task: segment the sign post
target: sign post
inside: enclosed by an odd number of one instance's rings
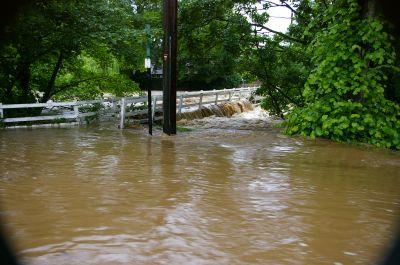
[[[164,11],[163,26],[164,30],[163,47],[163,132],[169,135],[173,135],[176,134],[176,102],[177,80],[177,8],[177,0],[164,0]]]
[[[152,125],[153,121],[152,114],[152,95],[151,91],[152,87],[152,82],[151,63],[150,42],[150,26],[148,23],[146,26],[146,32],[147,38],[146,49],[145,68],[147,69],[148,79],[147,93],[148,95],[148,124],[149,134],[152,135]]]

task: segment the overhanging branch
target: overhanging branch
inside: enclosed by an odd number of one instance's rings
[[[272,29],[260,24],[254,23],[250,23],[250,25],[263,29],[276,34],[280,36],[286,40],[299,43],[302,44],[308,44],[304,41],[299,39],[297,39],[286,34]]]
[[[71,87],[76,86],[82,83],[89,82],[98,81],[107,79],[107,77],[99,77],[95,78],[91,77],[92,78],[88,78],[74,81],[67,84],[61,85],[63,86],[58,86],[52,94],[51,96],[53,96],[58,93],[63,91]]]

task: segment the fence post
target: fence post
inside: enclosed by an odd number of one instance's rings
[[[230,102],[231,101],[232,93],[230,89],[229,93],[228,102]]]
[[[0,119],[3,119],[4,117],[4,115],[2,107],[2,103],[0,103]]]
[[[219,104],[218,103],[218,93],[217,91],[215,101],[215,105]]]
[[[203,108],[202,107],[203,94],[201,91],[199,102],[199,109]]]
[[[115,117],[116,113],[115,114],[116,110],[116,105],[117,105],[115,100],[113,97],[111,100],[112,105],[111,106],[111,117]]]
[[[182,111],[183,98],[183,94],[181,94],[180,97],[179,105],[178,112],[180,115]]]
[[[213,92],[216,94],[217,93],[215,88],[214,90],[213,88]]]
[[[73,109],[74,111],[74,116],[76,117],[76,121],[80,124],[81,122],[79,116],[79,107],[78,105],[74,105]]]
[[[227,99],[226,100],[227,94],[226,88],[224,88],[223,91],[223,98],[224,100],[222,101],[226,101]],[[228,92],[228,94],[229,94],[229,93]]]
[[[126,106],[125,98],[123,98],[121,99],[120,108],[121,106],[120,113],[120,129],[124,129],[125,115],[125,104]]]

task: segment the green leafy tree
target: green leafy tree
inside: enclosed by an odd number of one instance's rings
[[[310,20],[310,11],[305,7],[309,6],[299,1],[282,1],[279,3],[268,1],[258,1],[262,4],[262,8],[253,1],[249,1],[240,5],[241,11],[248,16],[249,23],[252,27],[250,44],[247,48],[243,56],[243,60],[244,68],[255,76],[261,82],[261,86],[257,93],[263,96],[262,107],[271,113],[282,117],[292,106],[302,106],[304,100],[302,94],[303,88],[310,71],[310,58],[308,54],[304,52],[308,40],[304,38],[303,31],[306,25]],[[277,7],[284,7],[291,11],[292,15],[292,23],[287,33],[278,32],[266,26],[270,18],[268,12],[270,9]]]
[[[0,99],[5,103],[32,102],[37,98],[43,103],[54,97],[62,95],[66,98],[80,98],[85,94],[84,98],[96,97],[105,92],[120,92],[114,88],[118,85],[123,84],[122,88],[126,91],[132,91],[137,90],[137,86],[129,81],[129,77],[123,70],[127,68],[138,67],[141,56],[140,49],[140,39],[134,36],[142,34],[134,28],[134,14],[131,1],[60,1],[53,0],[49,1],[36,1],[23,8],[12,25],[6,29],[7,36],[6,41],[0,48],[0,52],[2,59],[0,65]],[[124,51],[130,49],[137,50],[136,56]],[[88,93],[82,93],[86,89],[90,89]],[[76,94],[71,92],[80,91]]]
[[[287,116],[286,133],[315,137],[324,137],[339,141],[353,141],[364,142],[384,147],[400,149],[400,110],[398,105],[386,99],[384,94],[388,71],[397,71],[395,64],[396,56],[388,34],[384,32],[382,23],[379,19],[372,17],[363,17],[357,2],[350,0],[338,0],[327,8],[322,18],[328,26],[316,34],[309,48],[308,53],[313,54],[312,61],[314,67],[306,83],[304,93],[305,103],[304,107],[297,107]]]
[[[273,40],[264,38],[261,43],[256,40],[255,47],[251,47],[245,55],[248,55],[245,62],[247,69],[261,81],[261,86],[256,93],[264,97],[261,104],[263,108],[268,110],[272,114],[282,117],[285,112],[289,111],[290,107],[294,105],[298,106],[302,106],[304,100],[302,95],[303,87],[309,73],[308,58],[303,54],[301,45],[296,44],[292,44],[288,46],[282,46],[278,40]]]
[[[179,26],[178,31],[179,43],[178,47],[179,83],[179,87],[187,89],[214,89],[227,88],[238,86],[242,80],[240,64],[240,58],[249,40],[250,27],[245,17],[239,11],[235,9],[235,1],[217,0],[182,0],[179,4]]]

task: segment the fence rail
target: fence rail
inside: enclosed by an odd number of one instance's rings
[[[0,104],[0,121],[4,123],[28,122],[41,121],[47,121],[63,119],[70,120],[78,120],[79,118],[93,116],[97,115],[97,112],[90,112],[84,113],[79,111],[79,107],[89,106],[98,103],[98,104],[104,102],[101,100],[94,100],[90,101],[86,101],[64,102],[57,102],[41,103],[19,104]],[[4,110],[11,109],[43,108],[50,109],[55,107],[73,108],[73,112],[68,113],[64,113],[56,115],[44,115],[36,116],[22,117],[4,118]]]
[[[0,103],[0,122],[7,124],[26,122],[67,120],[74,124],[80,124],[83,118],[95,116],[101,112],[104,116],[117,117],[119,120],[119,127],[123,129],[126,118],[138,115],[147,114],[147,110],[143,109],[148,101],[147,95],[137,97],[116,98],[105,100],[78,101],[70,102],[54,102],[42,103],[20,104],[4,104]],[[188,92],[178,92],[177,99],[177,111],[180,115],[185,109],[189,109],[196,106],[199,108],[207,104],[216,104],[248,97],[259,87],[247,87],[245,88],[239,88],[219,90]],[[28,117],[9,117],[5,118],[5,110],[16,109],[26,109],[28,108],[43,108],[42,112],[40,116]],[[162,111],[162,95],[156,95],[152,97],[152,115],[155,120],[160,119],[159,117],[154,117],[157,111]],[[95,104],[101,104],[104,108],[100,111],[88,111],[82,110],[86,107],[93,107]],[[56,114],[50,112],[54,108],[64,110],[64,113]]]

